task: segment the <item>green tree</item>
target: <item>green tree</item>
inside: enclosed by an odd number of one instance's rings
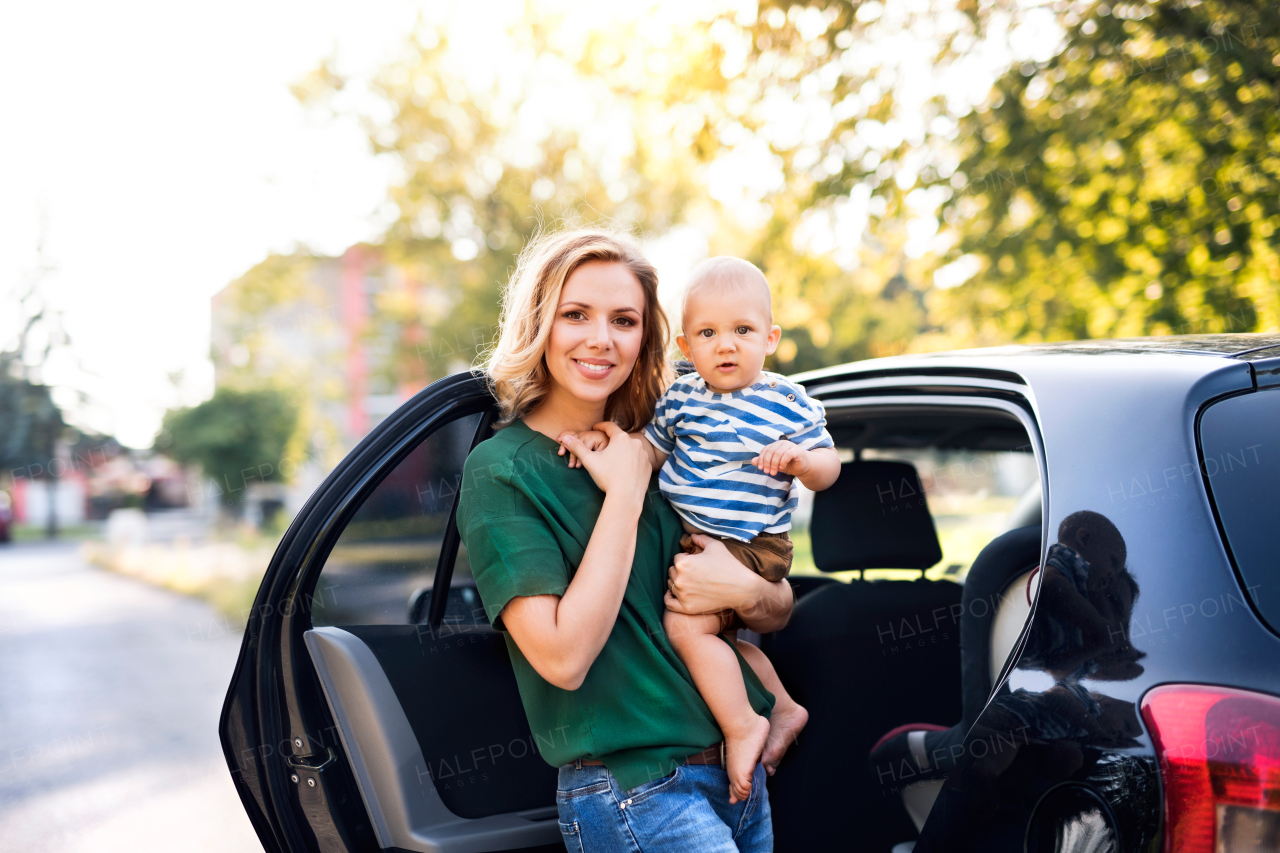
[[[679,34],[661,52],[664,64],[648,61],[656,51],[642,49],[636,27],[619,27],[605,38],[590,32],[569,38],[561,16],[528,5],[517,22],[493,30],[488,49],[504,58],[477,72],[473,56],[449,43],[445,27],[421,24],[400,55],[361,89],[365,108],[353,111],[365,124],[373,151],[396,162],[398,177],[389,193],[395,217],[380,244],[386,260],[407,277],[406,285],[377,293],[369,335],[393,349],[387,362],[392,386],[423,382],[474,361],[496,331],[501,289],[525,244],[539,231],[567,224],[602,224],[655,235],[688,218],[690,206],[701,202],[691,150],[700,124],[686,121],[670,101],[676,90],[704,88],[702,56],[712,48],[702,30]],[[294,87],[294,94],[311,109],[338,111],[349,89],[360,87],[326,63]]]
[[[810,137],[772,133],[770,142],[785,165],[785,217],[772,238],[781,250],[803,231],[804,221],[860,198],[868,199],[862,262],[902,244],[903,234],[937,214],[945,221],[936,241],[906,265],[906,279],[927,290],[940,263],[953,262],[923,297],[929,309],[921,328],[942,331],[919,336],[912,348],[1176,333],[1280,329],[1280,264],[1275,233],[1280,226],[1277,87],[1280,70],[1280,8],[1261,0],[1114,4],[1089,0],[1038,5],[998,1],[954,6],[841,2],[813,5],[774,0],[743,33],[752,41],[747,74],[762,101],[771,93],[820,115],[825,104],[830,125]],[[985,99],[957,97],[954,80],[984,80],[983,56],[1008,56]],[[835,306],[840,282],[807,285],[800,300]],[[919,86],[921,59],[907,48],[932,39],[929,86]],[[833,326],[859,325],[855,314],[826,314]],[[1036,39],[1018,37],[1022,27],[1041,30]]]
[[[67,346],[68,338],[62,327],[60,314],[49,306],[41,285],[45,275],[54,268],[45,261],[43,234],[37,248],[39,263],[12,301],[21,323],[11,347],[0,351],[0,480],[23,477],[43,481],[50,492],[49,511],[46,521],[46,536],[54,539],[58,532],[56,502],[52,499],[59,474],[57,461],[58,441],[69,433],[62,411],[53,400],[51,388],[40,381],[41,370],[55,349]]]
[[[194,407],[172,410],[165,414],[161,431],[156,440],[156,448],[184,465],[197,464],[204,476],[213,482],[225,509],[238,513],[242,507],[245,490],[254,482],[270,483],[288,481],[288,447],[294,435],[298,417],[297,407],[288,394],[275,389],[239,389],[222,385],[211,399]]]
[[[1280,197],[1277,192],[1280,175],[1280,8],[1273,3],[1208,0],[1200,3],[1089,4],[1085,12],[1068,16],[1066,48],[1047,62],[1025,64],[1000,78],[987,105],[962,119],[960,135],[963,156],[946,211],[961,236],[952,257],[970,255],[978,271],[970,281],[947,294],[942,310],[969,323],[976,337],[1031,340],[1280,329]]]
[[[929,187],[951,159],[948,111],[959,107],[938,94],[967,49],[975,45],[992,8],[974,3],[922,4],[772,0],[748,19],[726,18],[712,25],[724,46],[720,72],[724,79],[718,110],[706,110],[699,151],[705,159],[729,164],[744,148],[764,146],[771,158],[763,168],[776,174],[769,191],[759,197],[767,222],[721,240],[718,250],[744,255],[759,264],[775,289],[776,318],[784,330],[784,342],[771,364],[782,370],[799,370],[913,349],[936,327],[925,301],[938,248],[936,210],[949,191]],[[1021,23],[1021,12],[1010,4],[1000,4],[1015,25]]]
[[[0,432],[0,471],[15,477],[43,478],[48,475],[50,464],[55,457],[56,443],[66,428],[61,411],[53,401],[49,387],[31,382],[12,368],[15,360],[14,353],[0,353],[0,422],[4,427]]]

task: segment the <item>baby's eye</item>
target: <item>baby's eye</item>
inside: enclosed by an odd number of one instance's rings
[[[714,330],[710,329],[702,329],[698,334],[705,338],[709,338],[714,336]]]
[[[737,327],[736,332],[741,335],[749,334],[751,330],[749,326],[741,325]]]

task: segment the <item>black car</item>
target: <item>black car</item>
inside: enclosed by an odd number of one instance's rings
[[[837,486],[816,496],[798,525],[794,615],[785,630],[757,638],[812,721],[769,783],[777,850],[1167,851],[1280,850],[1280,334],[1063,343],[872,360],[795,376],[824,405],[844,466]],[[556,818],[555,780],[526,721],[504,643],[486,619],[453,517],[465,456],[492,432],[493,403],[482,380],[464,372],[429,386],[380,425],[337,467],[294,520],[266,572],[223,710],[219,732],[236,787],[267,851],[484,851],[563,848]]]

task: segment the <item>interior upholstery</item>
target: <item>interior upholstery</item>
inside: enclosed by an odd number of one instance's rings
[[[915,465],[901,461],[876,460],[845,463],[837,480],[830,488],[815,494],[811,528],[811,539],[815,565],[823,572],[884,568],[927,569],[942,560],[941,549]]]
[[[410,722],[442,801],[455,814],[469,819],[554,805],[557,771],[541,758],[527,721],[503,636],[488,625],[445,625],[439,627],[403,625],[349,626],[345,629],[361,639],[377,658]]]
[[[489,788],[501,803],[509,804],[519,799],[521,782],[536,763],[551,771],[536,755],[515,768],[493,761],[495,772],[486,780],[483,771],[459,773],[463,759],[481,763],[475,752],[464,752],[469,743],[456,740],[452,773],[445,775],[436,759],[440,738],[454,737],[446,728],[428,741],[426,754],[384,667],[368,645],[350,629],[322,627],[305,632],[305,641],[380,847],[424,853],[481,853],[485,851],[521,849],[559,843],[560,836],[554,801],[554,782],[548,792],[545,784],[531,793],[543,799],[542,807],[472,818],[461,816],[452,809],[461,801],[455,794],[446,802],[446,782],[464,779],[481,793],[469,799],[472,804],[483,802],[483,790]],[[499,742],[495,719],[472,701],[483,701],[486,691],[477,677],[454,683],[468,685],[467,695],[459,701],[457,694],[438,704],[457,706],[448,715],[455,717],[470,713],[484,718],[485,735],[476,742],[478,748]],[[445,672],[418,664],[418,677],[434,686],[431,676]],[[466,664],[459,660],[452,664],[462,669]],[[501,672],[490,672],[501,682]],[[507,662],[507,676],[514,681]]]
[[[866,774],[863,764],[877,736],[895,724],[918,719],[952,720],[959,712],[959,637],[955,620],[962,590],[955,582],[922,580],[834,583],[810,587],[796,603],[790,624],[764,644],[786,688],[810,713],[810,722],[769,783],[777,851],[803,851],[847,848],[852,830],[858,835],[858,849],[881,852],[914,833],[905,811],[883,805],[897,800],[899,789],[909,782]],[[941,560],[941,550],[916,469],[910,463],[880,460],[845,463],[835,486],[816,495],[810,529],[815,563],[822,572],[874,568],[927,568]]]
[[[849,849],[852,837],[857,837],[856,849],[880,853],[916,834],[905,811],[897,805],[900,788],[914,780],[880,777],[866,769],[867,754],[880,734],[904,721],[933,720],[944,723],[960,717],[960,650],[956,623],[946,621],[959,605],[961,588],[953,582],[924,580],[834,583],[814,589],[796,603],[791,623],[764,644],[786,688],[811,713],[808,726],[768,783],[778,852]]]

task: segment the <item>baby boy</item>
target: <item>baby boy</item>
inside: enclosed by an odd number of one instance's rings
[[[680,546],[691,554],[702,550],[693,535],[717,537],[735,558],[769,581],[781,580],[791,569],[792,544],[787,535],[798,499],[796,479],[815,492],[830,487],[841,470],[821,404],[808,398],[801,387],[762,369],[766,357],[777,349],[782,329],[773,323],[770,287],[760,270],[745,260],[717,256],[696,267],[684,297],[679,347],[697,371],[676,380],[656,404],[654,418],[644,432],[663,494],[681,518],[686,531]],[[807,712],[787,695],[767,658],[745,641],[736,645],[776,700],[772,737],[769,722],[751,709],[734,650],[719,637],[733,613],[689,615],[668,611],[663,619],[666,632],[724,734],[731,802],[748,797],[753,769],[762,756],[769,771],[807,720]],[[581,436],[594,450],[603,444],[603,433]]]

